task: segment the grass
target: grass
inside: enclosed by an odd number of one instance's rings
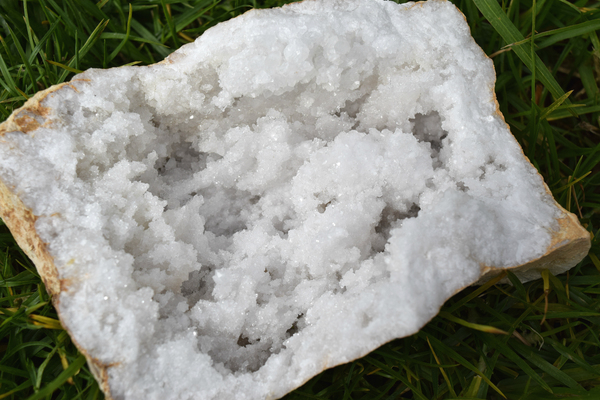
[[[289,395],[285,399],[523,399],[600,399],[600,245],[598,241],[600,220],[600,93],[598,86],[600,75],[600,5],[597,1],[537,0],[463,0],[454,2],[466,16],[474,38],[494,62],[497,75],[496,89],[500,108],[527,156],[543,176],[559,204],[576,214],[594,237],[590,255],[568,273],[556,277],[545,271],[538,280],[523,284],[508,272],[512,285],[502,285],[494,281],[480,287],[467,288],[447,302],[438,316],[416,335],[388,343],[362,359],[325,371]],[[99,68],[157,62],[216,23],[238,15],[253,7],[273,7],[285,2],[277,0],[186,0],[138,0],[128,3],[117,0],[0,0],[0,121],[38,91],[71,78],[74,73],[92,67]],[[103,395],[57,317],[34,266],[21,251],[4,225],[0,225],[0,399],[102,399]]]

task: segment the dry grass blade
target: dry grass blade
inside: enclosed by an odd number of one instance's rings
[[[508,332],[491,326],[483,325],[479,324],[471,323],[459,318],[453,316],[449,313],[444,311],[440,311],[439,316],[448,320],[459,324],[466,327],[488,333],[497,334],[508,335]]]

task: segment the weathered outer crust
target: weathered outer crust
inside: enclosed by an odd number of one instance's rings
[[[35,229],[35,222],[38,218],[19,198],[4,182],[0,179],[0,216],[10,230],[19,246],[34,263],[58,313],[59,318],[63,323],[59,306],[59,294],[68,288],[60,278],[53,258],[49,253],[44,242],[40,238]],[[100,385],[108,400],[112,399],[108,383],[107,367],[98,360],[90,356],[85,349],[72,338],[73,342],[79,350],[86,358],[91,371]],[[64,329],[70,334],[69,330],[63,322]],[[0,124],[0,135],[4,126]]]
[[[562,210],[563,214],[557,221],[560,227],[560,231],[552,231],[551,243],[547,248],[545,254],[540,257],[525,264],[513,267],[505,268],[512,271],[520,278],[524,280],[532,280],[540,277],[539,271],[547,269],[552,273],[556,275],[564,272],[572,267],[586,256],[591,246],[590,233],[582,227],[575,215],[565,210],[556,202],[556,206]],[[480,279],[475,285],[483,283],[502,273],[505,269],[486,266],[482,265],[481,269],[483,274]],[[508,279],[504,278],[499,283],[509,283]]]
[[[510,268],[518,271],[517,276],[532,280],[531,273],[535,270],[547,269],[554,274],[559,274],[573,267],[575,263],[583,259],[588,253],[591,246],[591,234],[581,226],[577,217],[565,209],[555,201],[552,193],[538,170],[524,153],[519,143],[522,156],[527,160],[533,170],[539,175],[548,196],[554,201],[554,205],[560,210],[562,215],[558,217],[559,231],[551,231],[551,242],[544,255],[523,265]],[[497,275],[503,271],[496,268],[482,267],[482,276],[476,284],[481,284]],[[495,108],[495,113],[505,124],[510,133],[511,129],[500,110],[494,86],[490,90]],[[467,23],[466,16],[457,8]],[[484,56],[491,60],[484,51],[480,48]],[[501,283],[509,282],[508,278],[504,278]],[[492,65],[495,74],[495,68],[492,61]],[[513,140],[518,143],[513,135]]]
[[[50,94],[60,89],[66,85],[71,85],[68,83],[63,83],[61,84],[55,85],[45,90],[36,93],[34,97],[30,98],[23,106],[12,113],[7,120],[0,124],[0,137],[3,137],[6,132],[19,131],[23,133],[28,133],[36,130],[45,123],[40,123],[40,119],[45,122],[45,117],[48,115],[49,109],[41,105],[41,102]]]
[[[561,215],[556,219],[559,226],[559,231],[551,231],[551,243],[543,256],[522,265],[506,268],[516,273],[519,277],[528,280],[535,279],[531,276],[537,271],[547,269],[554,274],[565,272],[586,256],[591,246],[591,240],[590,233],[582,227],[575,215],[566,210],[554,200],[552,193],[539,172],[524,153],[522,147],[518,145],[523,157],[537,173],[542,181],[546,192],[554,201],[554,205],[561,211]],[[483,283],[502,273],[504,269],[491,266],[481,265],[482,275],[475,285]],[[496,95],[494,85],[489,88],[491,95],[490,101],[495,104],[495,113],[505,124],[510,133],[510,128],[501,111]],[[426,1],[419,1],[411,5],[409,9],[417,6],[421,8]],[[468,27],[468,22],[466,17],[456,5],[455,10],[460,13]],[[477,46],[485,58],[490,59],[482,48]],[[500,283],[508,283],[509,279],[505,278]],[[512,139],[516,142],[514,135]],[[495,68],[492,61],[492,68]]]
[[[18,193],[14,193],[14,187],[10,187],[0,179],[0,216],[13,235],[17,243],[33,262],[53,302],[64,329],[68,332],[77,348],[86,358],[89,367],[104,393],[107,400],[112,400],[108,379],[108,367],[95,358],[90,356],[86,350],[73,339],[71,333],[61,315],[59,306],[60,300],[60,293],[67,290],[67,283],[61,280],[53,258],[47,249],[47,245],[38,235],[35,228],[35,223],[39,216],[35,215],[21,200]],[[64,83],[49,88],[38,93],[27,101],[22,107],[14,111],[7,120],[0,124],[0,141],[3,141],[6,132],[20,132],[24,134],[34,135],[36,130],[48,123],[46,118],[50,110],[40,103],[50,94],[70,84]]]
[[[53,258],[46,249],[46,244],[38,236],[35,229],[35,222],[38,218],[22,202],[16,194],[0,180],[0,217],[6,223],[18,244],[34,263],[45,285],[47,291],[51,296],[54,303],[58,303],[58,295],[60,292],[60,282]]]
[[[24,204],[16,193],[0,179],[0,216],[10,230],[18,244],[34,263],[43,281],[66,331],[70,332],[60,313],[59,302],[59,294],[67,289],[67,285],[61,281],[53,258],[49,253],[45,244],[36,232],[35,223],[38,217]],[[544,255],[523,265],[506,268],[527,279],[533,279],[535,272],[548,269],[555,274],[561,273],[569,269],[586,256],[591,246],[590,234],[580,224],[576,216],[566,210],[555,201],[555,205],[563,214],[556,219],[560,231],[551,231],[551,242]],[[41,104],[46,96],[66,86],[76,90],[70,83],[61,83],[38,93],[27,101],[24,106],[14,111],[8,119],[0,125],[0,142],[7,132],[17,132],[33,135],[38,128],[47,126],[47,116],[50,110]],[[90,356],[87,351],[72,338],[75,345],[86,358],[90,369],[108,400],[112,400],[108,378],[108,370],[112,365],[107,365]],[[483,275],[476,284],[480,284],[502,273],[505,269],[482,265],[481,270]],[[493,86],[491,89],[492,96],[490,100],[496,104],[496,114],[506,123],[500,111]],[[169,64],[174,62],[170,56],[157,64]],[[535,171],[537,170],[522,151],[523,156]],[[409,7],[421,6],[425,2],[419,1]],[[553,198],[548,186],[544,183],[545,191]],[[324,369],[335,366],[325,363]],[[506,278],[500,282],[507,282]],[[484,57],[488,58],[483,50]]]
[[[51,295],[54,304],[58,306],[58,296],[61,290],[58,274],[53,258],[46,249],[46,244],[39,237],[35,229],[35,222],[38,218],[20,199],[18,193],[13,192],[14,188],[7,186],[0,178],[0,216],[8,227],[19,245],[34,263],[46,287],[47,292]],[[65,84],[52,86],[52,87],[38,93],[27,101],[24,106],[14,111],[7,120],[0,124],[0,141],[3,141],[6,132],[21,132],[25,134],[33,134],[41,125],[40,120],[45,122],[49,109],[40,105],[47,95],[62,88]]]

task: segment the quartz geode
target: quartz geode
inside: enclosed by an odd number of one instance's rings
[[[0,214],[38,267],[66,328],[83,353],[108,396],[117,399],[260,399],[280,397],[326,368],[358,358],[387,341],[412,334],[436,314],[443,302],[459,289],[511,267],[523,279],[537,278],[542,267],[560,273],[577,263],[589,248],[589,236],[573,216],[558,206],[508,130],[495,102],[493,64],[474,42],[462,15],[447,1],[400,5],[379,0],[311,0],[272,10],[251,12],[215,27],[156,66],[86,71],[67,83],[38,94],[0,126]]]

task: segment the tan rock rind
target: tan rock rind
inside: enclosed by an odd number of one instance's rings
[[[62,291],[68,290],[68,286],[61,281],[53,258],[48,251],[44,242],[40,238],[35,229],[35,222],[38,218],[2,180],[0,180],[0,216],[13,235],[18,245],[33,262],[53,302],[64,329],[70,334],[69,330],[60,314],[59,301],[59,296]],[[111,399],[107,373],[107,367],[89,355],[73,338],[73,342],[81,353],[85,355],[91,371],[109,400]]]
[[[33,262],[55,307],[63,328],[68,332],[79,351],[85,356],[90,369],[108,400],[112,399],[108,382],[107,366],[89,355],[87,351],[74,340],[61,315],[59,305],[61,292],[68,290],[68,282],[61,280],[53,258],[47,249],[47,245],[39,236],[35,228],[35,223],[39,216],[35,215],[30,208],[24,204],[15,190],[0,179],[0,217],[9,229],[18,245]],[[63,83],[39,92],[27,101],[24,106],[14,111],[9,118],[0,125],[0,141],[2,141],[5,134],[11,132],[33,135],[36,130],[48,123],[49,109],[41,105],[42,101],[50,94],[70,83]]]
[[[12,113],[7,120],[0,124],[0,138],[7,132],[19,131],[27,134],[36,130],[48,123],[46,118],[48,115],[50,110],[46,107],[42,106],[41,102],[50,94],[58,90],[67,85],[71,87],[70,83],[64,83],[55,85],[45,90],[36,93],[34,97],[30,98],[23,106]]]
[[[25,206],[20,199],[4,182],[0,180],[0,216],[10,230],[18,244],[34,263],[46,287],[47,292],[50,294],[54,302],[58,302],[58,296],[61,290],[59,277],[52,257],[46,249],[46,244],[39,237],[35,229],[35,222],[38,218]]]
[[[563,210],[563,215],[557,221],[560,230],[555,231],[551,231],[551,243],[547,248],[545,254],[540,257],[525,264],[504,269],[495,267],[482,266],[482,276],[476,285],[481,284],[495,277],[501,273],[506,269],[514,273],[522,280],[530,280],[539,278],[542,270],[548,269],[552,274],[556,275],[566,271],[574,266],[587,255],[591,246],[591,242],[590,233],[582,227],[575,215],[565,210],[556,202],[556,206]],[[509,283],[508,278],[504,278],[499,283]]]

